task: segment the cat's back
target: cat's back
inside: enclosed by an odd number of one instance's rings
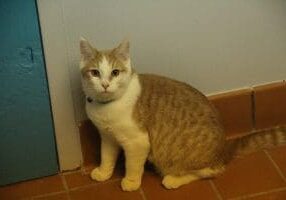
[[[199,112],[202,111],[209,113],[207,114],[212,113],[213,116],[218,114],[213,106],[203,94],[196,89],[189,85],[185,83],[165,77],[157,75],[151,74],[141,74],[138,76],[141,87],[141,93],[138,99],[137,104],[137,108],[142,111],[147,111],[151,114],[154,108],[154,111],[160,111],[164,110],[168,111],[176,111],[178,114],[181,110],[184,118],[188,116],[184,116],[188,110],[190,110],[200,116],[204,113]]]
[[[139,80],[141,84],[142,90],[142,95],[151,95],[153,96],[153,98],[155,94],[157,98],[164,97],[171,95],[178,95],[175,97],[182,99],[187,98],[187,96],[192,96],[197,99],[201,99],[202,101],[206,100],[204,95],[194,88],[187,84],[173,79],[162,76],[151,74],[139,74]]]

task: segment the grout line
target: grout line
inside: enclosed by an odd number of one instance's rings
[[[61,175],[61,179],[64,187],[67,192],[67,194],[68,200],[71,200],[69,191],[70,191],[66,180],[65,177],[65,175],[61,174],[60,177]]]
[[[278,188],[267,191],[256,193],[243,196],[239,197],[231,198],[227,200],[241,200],[250,198],[255,197],[261,196],[263,195],[270,194],[282,191],[286,191],[286,187],[281,187],[283,188]]]
[[[143,187],[140,187],[139,192],[143,200],[147,200],[146,196],[143,189],[141,188]]]
[[[61,176],[61,181],[62,179],[63,186],[66,192],[67,191],[68,193],[69,189],[69,188],[64,175],[63,174],[59,175]]]
[[[88,188],[94,186],[104,185],[107,184],[115,182],[120,180],[120,178],[115,178],[117,179],[114,179],[102,182],[96,182],[94,183],[81,186],[70,188],[69,191],[74,191],[79,189]]]
[[[219,191],[215,185],[212,180],[207,181],[210,183],[211,187],[214,192],[216,196],[219,200],[223,200],[223,199]]]
[[[251,111],[252,117],[251,115],[252,119],[252,129],[253,131],[256,127],[256,106],[255,99],[256,101],[255,96],[255,92],[253,88],[252,87],[251,98],[251,108],[252,106]]]
[[[272,158],[268,151],[264,150],[264,152],[270,161],[273,165],[276,170],[280,176],[284,181],[285,182],[286,182],[286,178],[281,170],[274,160]]]
[[[69,171],[63,172],[60,173],[63,175],[67,175],[77,173],[83,171],[80,169],[76,170]]]
[[[67,193],[67,191],[59,191],[57,192],[46,193],[44,194],[33,196],[31,198],[31,200],[33,200],[37,198],[45,197],[54,196],[54,195]]]

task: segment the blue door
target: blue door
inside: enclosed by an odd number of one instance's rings
[[[54,174],[58,172],[58,167],[53,125],[45,67],[40,35],[36,4],[35,0],[0,0],[0,100],[0,185],[8,184],[24,180],[45,176]]]

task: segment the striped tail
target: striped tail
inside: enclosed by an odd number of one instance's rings
[[[226,161],[228,161],[233,157],[246,154],[249,153],[262,149],[269,148],[283,144],[286,144],[286,126],[280,126],[274,128],[261,130],[257,131],[245,136],[238,138],[228,140],[226,144],[225,151],[224,150],[226,158],[225,156]]]

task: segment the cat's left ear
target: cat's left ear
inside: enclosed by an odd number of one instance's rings
[[[80,51],[82,59],[84,59],[86,61],[92,60],[94,58],[96,51],[97,50],[93,48],[85,38],[81,37],[80,40]]]
[[[117,54],[115,55],[122,59],[125,60],[129,59],[130,53],[129,54],[130,45],[128,40],[123,40],[125,41],[122,41],[118,47],[114,49],[114,53]]]

